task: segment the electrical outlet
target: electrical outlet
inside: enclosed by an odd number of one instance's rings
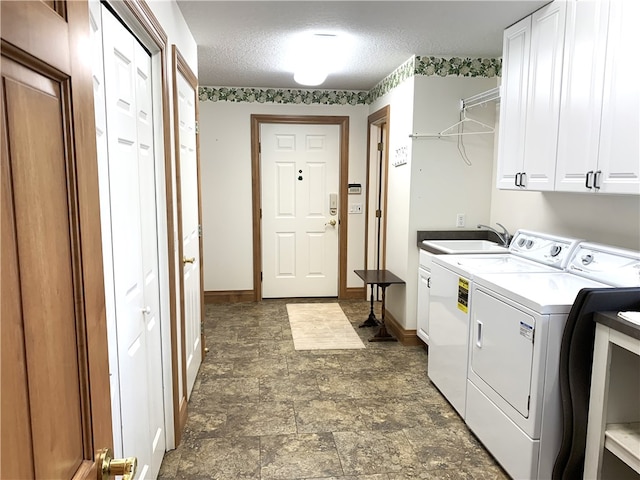
[[[464,227],[465,225],[465,214],[463,213],[458,213],[456,217],[456,227]]]

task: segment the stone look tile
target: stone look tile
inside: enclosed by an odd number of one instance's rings
[[[221,438],[203,439],[194,447],[183,450],[176,478],[195,479],[234,479],[251,480],[260,479],[260,437],[242,437],[240,438]]]
[[[296,421],[298,433],[325,432],[342,431],[350,429],[354,429],[358,430],[367,428],[367,424],[356,403],[352,400],[313,400],[296,402],[295,401]]]
[[[295,351],[286,311],[286,303],[310,303],[336,300],[289,299],[247,303],[205,306],[205,329],[209,353],[204,357],[188,407],[189,414],[181,445],[166,453],[159,477],[164,480],[238,479],[249,480],[332,480],[475,479],[507,480],[507,476],[470,432],[457,414],[427,378],[427,351],[421,347],[405,347],[395,342],[367,342],[376,333],[376,328],[357,328],[368,317],[369,303],[361,301],[339,301],[343,311],[365,345],[366,349]],[[381,316],[376,302],[376,316]]]
[[[293,406],[291,402],[282,403],[271,402],[267,403],[243,404],[229,406],[227,414],[227,423],[225,429],[226,436],[259,436],[270,435],[291,434],[296,433],[296,424]]]
[[[262,437],[260,449],[261,463],[261,480],[284,480],[300,478],[338,476],[342,476],[343,472],[333,438],[332,433],[318,433],[314,434],[308,434]]]
[[[346,475],[359,475],[396,472],[410,466],[419,464],[419,460],[403,431],[388,431],[383,432],[371,431],[352,431],[348,432],[334,432],[334,436],[343,469]]]

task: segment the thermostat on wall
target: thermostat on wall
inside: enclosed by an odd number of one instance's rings
[[[354,183],[350,183],[349,185],[348,183],[348,193],[351,194],[361,194],[361,184]]]

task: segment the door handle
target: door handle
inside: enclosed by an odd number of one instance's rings
[[[477,332],[476,345],[478,348],[482,348],[482,342],[483,338],[482,333],[483,322],[479,320],[477,320]]]
[[[183,264],[193,264],[195,261],[195,257],[189,257],[191,258],[183,257]]]
[[[325,228],[328,225],[330,225],[334,227],[335,227],[336,223],[337,223],[335,219],[331,219],[329,222],[325,223]]]
[[[147,315],[150,314],[151,314],[151,307],[149,306],[147,306],[141,309],[142,313]]]
[[[111,449],[107,448],[99,450],[96,458],[97,468],[97,480],[108,480],[113,476],[117,475],[122,476],[122,480],[130,480],[134,478],[137,467],[137,457],[130,457],[122,459],[113,459]]]

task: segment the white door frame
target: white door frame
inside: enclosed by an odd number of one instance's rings
[[[348,178],[348,170],[349,116],[307,116],[285,115],[261,115],[253,114],[251,118],[252,189],[253,215],[253,285],[254,301],[262,301],[262,272],[261,191],[262,186],[260,156],[260,128],[263,123],[294,124],[338,124],[340,129],[339,190],[339,200],[338,221],[340,227],[338,231],[338,298],[347,298],[347,262],[348,214],[347,204]]]
[[[174,252],[173,231],[174,227],[173,208],[174,203],[171,170],[172,161],[170,147],[169,123],[169,102],[166,73],[167,57],[167,36],[146,3],[129,0],[106,0],[106,4],[151,54],[153,99],[153,123],[155,135],[156,181],[157,227],[159,273],[162,358],[164,393],[165,439],[167,449],[173,449],[176,445],[175,437],[178,417],[174,414],[173,388],[166,388],[173,384],[172,365],[172,352],[175,348],[175,341],[171,337],[172,327],[176,322],[176,270],[175,259],[170,260],[169,252]],[[121,421],[119,411],[113,411],[114,423]],[[117,451],[118,441],[114,433],[115,455],[123,455]],[[107,317],[108,330],[115,327]],[[119,386],[119,378],[113,383]],[[103,252],[110,257],[112,252]]]

